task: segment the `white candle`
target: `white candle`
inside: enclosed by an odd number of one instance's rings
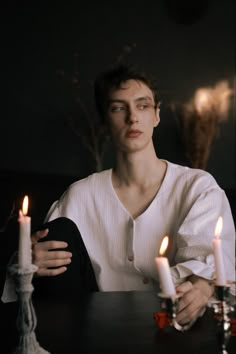
[[[167,248],[168,244],[168,236],[165,236],[162,242],[159,253],[161,256],[155,258],[155,262],[157,266],[158,275],[159,275],[160,286],[162,291],[165,295],[172,296],[176,294],[176,293],[173,281],[171,275],[168,259],[167,258],[162,256]]]
[[[19,236],[18,257],[18,262],[19,268],[24,269],[28,268],[31,264],[32,263],[31,248],[31,219],[28,215],[27,217],[28,207],[28,196],[25,196],[23,203],[22,210],[19,211]]]
[[[223,220],[221,216],[220,216],[217,221],[215,229],[215,236],[213,240],[213,250],[215,263],[216,281],[216,285],[222,285],[222,286],[227,284],[227,281],[225,273],[224,263],[222,249],[222,243],[220,239],[220,235],[223,227]]]

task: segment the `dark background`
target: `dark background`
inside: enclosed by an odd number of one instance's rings
[[[78,94],[87,108],[93,112],[93,98],[91,84],[98,72],[105,69],[123,55],[157,79],[162,99],[161,123],[154,135],[155,146],[159,157],[183,164],[187,163],[174,117],[169,108],[170,102],[184,102],[190,99],[199,86],[214,86],[218,81],[227,80],[233,89],[235,78],[235,35],[234,31],[235,9],[233,0],[219,1],[207,0],[189,1],[153,0],[139,1],[80,1],[9,1],[1,5],[1,76],[2,96],[0,134],[0,223],[3,227],[12,207],[17,211],[24,195],[29,193],[30,201],[30,213],[34,227],[40,223],[50,205],[64,190],[70,183],[95,171],[95,166],[91,155],[70,127],[67,119],[72,113],[81,121],[85,118],[73,101],[74,95]],[[234,99],[232,97],[228,120],[220,125],[218,135],[214,141],[207,169],[214,177],[230,198],[231,206],[235,210],[236,173],[235,168],[235,137],[236,131]],[[74,75],[76,69],[79,77],[79,91],[72,88],[65,79]],[[104,169],[112,166],[113,158],[109,147],[104,160]]]

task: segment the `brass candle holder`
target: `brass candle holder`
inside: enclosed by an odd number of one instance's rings
[[[32,301],[32,293],[34,289],[32,283],[33,275],[38,267],[32,264],[28,268],[22,269],[16,264],[12,264],[8,269],[11,276],[14,279],[16,291],[18,298],[19,306],[17,319],[16,324],[19,334],[19,342],[17,347],[14,352],[14,354],[51,354],[42,348],[39,344],[36,338],[35,330],[37,323],[37,319]]]

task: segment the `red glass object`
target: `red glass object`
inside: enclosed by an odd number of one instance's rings
[[[154,318],[156,325],[159,329],[164,329],[170,325],[171,324],[171,320],[167,312],[158,312],[154,313]]]
[[[231,336],[236,336],[236,318],[232,318],[230,319],[231,327]]]

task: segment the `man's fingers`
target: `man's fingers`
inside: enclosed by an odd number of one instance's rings
[[[49,251],[51,252],[41,250],[40,252],[33,252],[32,256],[34,264],[40,267],[48,266],[46,264],[50,261],[62,261],[66,262],[67,259],[71,259],[72,255],[72,253],[71,252],[63,251]]]
[[[44,237],[46,237],[49,231],[49,229],[46,229],[38,231],[31,236],[31,240],[32,244],[34,244],[38,242],[38,241]]]
[[[67,258],[63,259],[55,259],[51,260],[43,261],[38,264],[36,263],[38,262],[34,263],[37,265],[41,267],[39,268],[50,268],[59,267],[67,265],[71,263],[71,258]]]
[[[202,303],[202,296],[198,289],[193,289],[189,291],[183,294],[183,295],[179,300],[178,308],[178,312],[180,312],[183,310],[185,310],[190,313],[191,312],[195,311],[196,308],[197,310]]]
[[[51,252],[47,252],[45,256],[45,260],[50,260],[63,259],[70,258],[72,257],[72,253],[67,251],[49,251]]]
[[[59,275],[63,273],[67,270],[67,267],[60,267],[55,269],[39,268],[36,274],[36,276],[55,276]]]
[[[188,303],[188,305],[183,307],[182,310],[178,311],[176,318],[177,322],[181,324],[185,324],[189,322],[195,318],[197,316],[201,314],[204,308],[204,307],[203,303],[199,300],[200,301],[192,302]]]
[[[35,275],[40,277],[41,276],[55,276],[59,275],[63,273],[67,270],[67,265],[71,263],[72,253],[64,250],[63,249],[68,247],[68,243],[62,241],[50,240],[51,241],[37,242],[42,238],[46,237],[49,231],[48,229],[44,229],[39,231],[32,235],[31,240],[32,238],[32,253],[33,263],[39,267]]]
[[[207,302],[207,297],[203,294],[202,294],[200,290],[194,287],[193,288],[193,289],[183,294],[183,296],[179,299],[179,303],[177,316],[176,318],[178,323],[183,324],[189,322],[197,316],[206,304]]]
[[[178,313],[176,317],[177,322],[182,325],[185,324],[189,323],[191,321],[196,317],[197,317],[200,310],[198,309],[192,310],[192,309],[187,307],[185,310],[185,311]]]
[[[185,281],[185,282],[176,287],[177,294],[178,293],[184,293],[189,291],[193,288],[193,284],[189,281]]]
[[[54,241],[49,241],[41,242],[37,244],[36,244],[33,246],[37,249],[40,249],[40,251],[50,251],[56,249],[60,249],[68,247],[68,244],[66,242],[62,241],[56,241],[52,240]]]

